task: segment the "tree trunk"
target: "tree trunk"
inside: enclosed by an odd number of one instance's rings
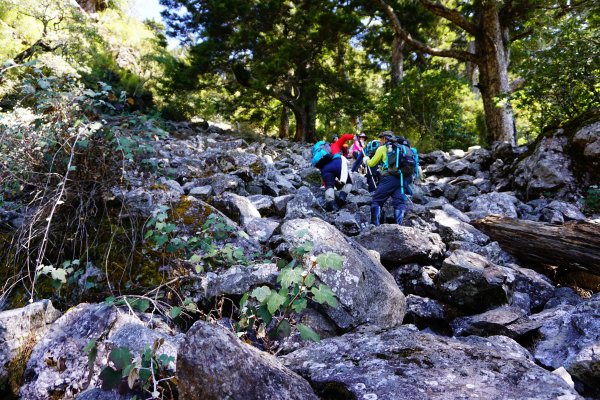
[[[289,109],[286,105],[282,104],[282,108],[280,117],[279,130],[279,138],[282,139],[287,138],[289,134]]]
[[[304,88],[299,99],[295,102],[295,106],[292,108],[296,121],[296,131],[294,139],[295,141],[313,142],[316,135],[317,94],[317,90],[314,88]]]
[[[480,33],[475,39],[475,45],[480,75],[480,82],[478,86],[481,92],[483,101],[489,142],[497,140],[506,141],[514,145],[516,145],[514,115],[508,97],[510,90],[508,75],[509,54],[508,47],[508,35],[506,29],[501,26],[495,0],[483,3],[479,18]]]
[[[600,276],[600,224],[581,221],[573,221],[560,225],[556,225],[524,220],[517,220],[505,217],[489,216],[474,222],[473,225],[499,243],[504,250],[523,260],[540,265],[546,265],[562,267],[568,269],[582,270]]]
[[[404,72],[403,68],[404,56],[403,52],[405,45],[405,41],[397,35],[394,35],[392,46],[391,67],[391,82],[390,80],[391,89],[397,88],[399,84],[404,78]]]

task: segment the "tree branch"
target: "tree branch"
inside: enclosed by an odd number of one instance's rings
[[[448,8],[438,2],[434,3],[429,0],[420,0],[420,3],[428,10],[434,14],[446,19],[464,30],[471,35],[476,36],[477,31],[477,27],[473,24],[459,12],[453,9]]]
[[[413,39],[409,33],[403,29],[397,16],[392,8],[382,0],[372,0],[388,17],[391,22],[396,33],[416,50],[435,56],[453,58],[458,60],[467,62],[468,61],[478,64],[480,63],[480,59],[474,54],[466,51],[458,50],[433,48],[417,40]]]

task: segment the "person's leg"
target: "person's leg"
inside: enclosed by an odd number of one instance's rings
[[[394,176],[386,176],[381,179],[377,188],[373,194],[371,205],[371,221],[374,225],[378,226],[380,223],[381,209],[384,205],[386,200],[392,195],[399,185]]]
[[[357,172],[362,163],[363,159],[363,153],[361,152],[355,152],[355,157],[354,155],[355,160],[351,170],[353,172]]]
[[[324,166],[321,171],[322,178],[325,186],[325,211],[333,211],[335,208],[335,182],[336,178],[339,174],[339,170],[341,166],[341,163],[336,161],[341,161],[341,159],[334,159]]]
[[[338,195],[336,199],[336,203],[341,207],[345,206],[347,199],[348,194],[351,192],[353,185],[352,186],[352,181],[350,176],[348,176],[347,179],[346,183],[344,185],[338,193]]]
[[[406,213],[406,201],[407,199],[406,194],[402,194],[402,189],[400,183],[400,179],[401,178],[397,177],[397,189],[392,192],[392,198],[394,209],[395,222],[399,225],[402,225],[404,217]],[[409,183],[405,180],[403,180],[403,184],[405,193],[407,192],[407,189],[410,190],[408,187]]]

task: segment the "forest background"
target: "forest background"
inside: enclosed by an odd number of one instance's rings
[[[587,0],[502,1],[452,0],[436,3],[425,0],[382,1],[378,0],[313,1],[233,0],[204,1],[160,0],[166,9],[161,20],[139,21],[128,13],[135,4],[122,0],[5,0],[0,3],[0,107],[6,112],[38,100],[42,91],[67,91],[74,85],[101,92],[104,87],[114,98],[125,97],[125,109],[176,120],[206,120],[226,122],[245,133],[284,137],[310,141],[345,132],[364,131],[372,136],[388,128],[408,137],[422,151],[465,147],[504,138],[498,129],[508,132],[521,144],[531,141],[548,127],[556,127],[599,106],[599,5]],[[499,65],[506,70],[495,78],[490,71]],[[504,128],[496,126],[493,119],[507,117]],[[499,35],[489,31],[491,13]],[[169,46],[167,37],[176,37],[177,46]]]

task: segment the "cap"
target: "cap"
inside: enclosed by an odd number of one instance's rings
[[[380,134],[379,135],[380,138],[384,137],[382,138],[391,139],[394,135],[394,133],[395,132],[387,130],[389,131],[385,131]]]
[[[360,133],[359,137],[362,137],[366,138],[368,136],[363,132],[361,133]]]

